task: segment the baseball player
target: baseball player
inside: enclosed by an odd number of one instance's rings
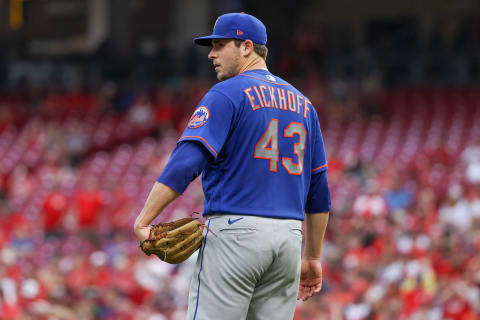
[[[155,184],[135,223],[135,232],[141,241],[149,237],[149,224],[170,202],[183,193],[190,182],[202,173],[202,184],[205,196],[203,213],[207,226],[189,291],[188,319],[277,319],[293,319],[296,299],[306,300],[321,289],[322,275],[320,260],[322,244],[330,209],[330,197],[327,179],[327,162],[317,114],[309,99],[287,82],[269,72],[266,66],[267,48],[267,35],[265,25],[253,16],[243,13],[229,13],[218,17],[211,35],[194,39],[196,44],[211,47],[208,57],[212,62],[220,82],[212,87],[199,103],[159,179]],[[305,248],[302,259],[302,220],[306,220]]]

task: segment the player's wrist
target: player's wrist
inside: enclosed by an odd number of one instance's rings
[[[151,227],[149,226],[145,226],[135,225],[134,230],[135,233],[137,237],[141,242],[149,237]]]
[[[302,259],[307,260],[316,260],[320,261],[321,259],[321,253],[317,254],[313,253],[304,253],[303,257],[302,258]]]
[[[149,226],[151,225],[139,222],[135,222],[134,227],[134,229],[135,231],[140,230],[147,228],[151,227]]]

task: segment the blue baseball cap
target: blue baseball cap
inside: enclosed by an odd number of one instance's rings
[[[212,34],[208,36],[200,37],[194,39],[195,43],[202,46],[212,46],[211,41],[213,39],[229,39],[250,40],[254,43],[265,45],[267,42],[267,38],[266,27],[260,20],[253,16],[245,13],[229,13],[220,16],[217,20]]]

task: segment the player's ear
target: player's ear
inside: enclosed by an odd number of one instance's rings
[[[250,55],[254,50],[253,42],[250,40],[246,40],[242,43],[241,47],[242,53],[245,57]]]

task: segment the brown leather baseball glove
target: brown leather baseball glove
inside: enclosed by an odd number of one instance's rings
[[[170,222],[153,225],[150,230],[149,238],[140,242],[140,247],[144,253],[148,255],[155,254],[162,260],[171,264],[177,264],[183,262],[195,252],[201,245],[203,238],[202,231],[203,225],[199,223],[197,219],[193,218],[183,218]]]

